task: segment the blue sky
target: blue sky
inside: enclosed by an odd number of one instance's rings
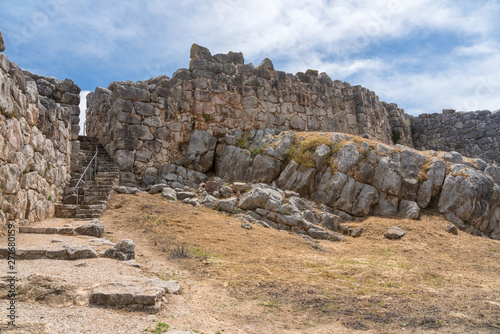
[[[500,4],[497,0],[458,1],[420,0],[405,1],[383,0],[264,0],[172,1],[168,0],[116,1],[25,0],[21,1],[1,1],[0,6],[0,26],[6,41],[6,55],[23,68],[38,74],[72,79],[84,90],[94,90],[96,86],[106,87],[114,80],[141,80],[164,74],[170,76],[179,68],[188,67],[190,44],[196,43],[209,48],[213,54],[242,51],[246,62],[259,65],[264,58],[270,58],[277,69],[293,73],[313,69],[328,73],[331,78],[362,85],[376,92],[383,101],[396,103],[411,114],[440,112],[444,108],[463,110],[500,109]]]

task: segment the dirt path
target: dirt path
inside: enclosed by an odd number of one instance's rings
[[[134,268],[112,259],[85,259],[85,266],[75,267],[76,261],[35,260],[20,262],[19,271],[22,279],[34,273],[43,274],[73,283],[87,291],[99,282],[129,281],[153,278],[178,281],[182,289],[180,295],[167,295],[161,311],[153,315],[77,305],[61,307],[37,302],[19,303],[19,320],[51,324],[51,333],[144,333],[146,329],[155,329],[160,323],[172,329],[191,330],[203,333],[390,333],[402,332],[449,333],[453,332],[496,333],[500,332],[500,242],[459,233],[456,237],[444,231],[448,222],[429,213],[417,221],[372,217],[358,224],[366,229],[361,238],[349,238],[344,242],[321,241],[325,253],[314,249],[298,236],[257,226],[250,230],[242,229],[239,221],[218,212],[165,200],[159,195],[140,194],[136,195],[115,195],[101,220],[106,227],[105,237],[115,242],[125,239],[134,239],[140,268]],[[395,224],[408,233],[401,241],[389,241],[382,236],[386,229]],[[60,219],[42,223],[48,225],[66,223]],[[81,243],[90,242],[91,237],[78,237]],[[0,300],[0,306],[4,312],[7,300]],[[38,241],[26,239],[22,241],[32,244]]]

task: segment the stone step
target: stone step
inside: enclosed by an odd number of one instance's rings
[[[100,209],[81,209],[77,210],[76,214],[88,214],[101,213],[106,209],[104,208]],[[88,204],[83,204],[83,206],[87,205]]]
[[[74,218],[77,213],[79,206],[71,204],[56,204],[55,207],[55,216],[61,218]]]
[[[84,199],[88,201],[88,200],[92,199],[105,200],[109,199],[109,193],[89,193],[85,195]]]
[[[107,207],[104,205],[80,205],[80,208],[85,209],[104,209]]]
[[[141,311],[149,313],[155,313],[159,311],[161,307],[161,302],[164,291],[161,287],[155,286],[133,286],[117,283],[109,283],[107,284],[98,286],[90,293],[90,304],[98,305],[110,308],[128,309],[131,311]]]
[[[86,201],[81,204],[88,204],[92,205],[99,204],[107,204],[108,200],[109,199],[93,199]]]
[[[61,249],[54,250],[34,249],[16,249],[15,256],[16,260],[30,260],[43,259],[66,260],[72,260],[83,259],[96,258],[99,256],[97,252],[91,248],[87,246],[81,247],[68,247]],[[4,259],[8,257],[9,253],[7,248],[0,248],[0,259]]]
[[[70,187],[75,187],[81,178],[84,171],[89,166],[86,174],[83,179],[87,178],[87,181],[81,181],[79,185],[79,206],[62,206],[56,209],[56,217],[60,215],[67,217],[70,215],[76,219],[87,219],[100,217],[105,209],[110,196],[111,191],[119,184],[120,174],[120,169],[109,155],[101,144],[98,139],[85,136],[79,136],[80,146],[80,152],[79,171],[73,174],[70,183]],[[97,161],[97,173],[95,176],[95,164],[92,160],[95,154]],[[75,202],[71,199],[67,198],[67,203]]]
[[[99,218],[102,214],[102,213],[98,214],[78,214],[73,218],[76,220],[90,220],[95,218]]]

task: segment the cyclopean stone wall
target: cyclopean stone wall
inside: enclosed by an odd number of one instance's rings
[[[77,129],[71,125],[78,123],[79,88],[69,80],[62,81],[52,78],[43,78],[21,71],[15,63],[11,63],[5,55],[0,53],[0,229],[4,229],[6,220],[27,220],[31,222],[53,216],[55,202],[60,201],[64,188],[70,178],[70,157],[72,150],[71,139],[77,138]]]
[[[247,132],[256,129],[270,128],[281,130],[340,132],[359,135],[386,143],[393,143],[393,139],[401,143],[412,146],[409,117],[396,104],[382,103],[374,93],[360,86],[353,87],[344,82],[331,80],[325,73],[309,70],[305,73],[290,74],[275,70],[271,61],[266,58],[258,68],[251,64],[245,64],[241,53],[211,55],[208,49],[193,44],[189,69],[180,69],[170,78],[163,76],[140,82],[112,82],[107,89],[99,88],[88,96],[87,121],[87,134],[98,138],[120,167],[126,180],[131,180],[140,175],[158,175],[165,163],[174,161],[183,164],[188,156],[187,145],[194,130],[206,131],[217,138],[223,137],[229,130],[239,129]]]
[[[489,162],[495,162],[500,165],[500,110],[493,112],[487,111],[465,112],[456,112],[453,110],[443,110],[443,113],[423,114],[412,118],[411,123],[415,147],[422,150],[428,149],[448,151],[456,151],[466,156],[471,157],[481,158]]]

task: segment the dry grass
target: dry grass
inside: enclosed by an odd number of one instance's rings
[[[250,304],[262,311],[262,321],[274,321],[285,329],[304,331],[322,328],[332,322],[339,322],[351,329],[369,329],[379,332],[399,331],[403,326],[408,331],[419,331],[492,333],[500,331],[500,242],[472,236],[464,233],[454,236],[445,232],[446,221],[439,216],[427,213],[418,221],[372,217],[359,224],[367,230],[360,239],[351,238],[342,243],[320,242],[327,252],[320,252],[311,248],[298,236],[256,226],[250,231],[240,228],[240,222],[226,215],[203,208],[195,208],[179,203],[171,203],[153,195],[118,195],[109,206],[120,209],[109,210],[103,218],[104,223],[144,238],[152,252],[158,256],[169,256],[161,250],[166,245],[185,245],[199,254],[204,254],[203,258],[194,256],[177,262],[182,268],[196,274],[197,279],[216,288],[226,289],[240,302],[226,315],[242,322],[250,321],[238,315],[238,308]],[[396,224],[408,233],[401,241],[390,241],[383,237],[384,230]]]

